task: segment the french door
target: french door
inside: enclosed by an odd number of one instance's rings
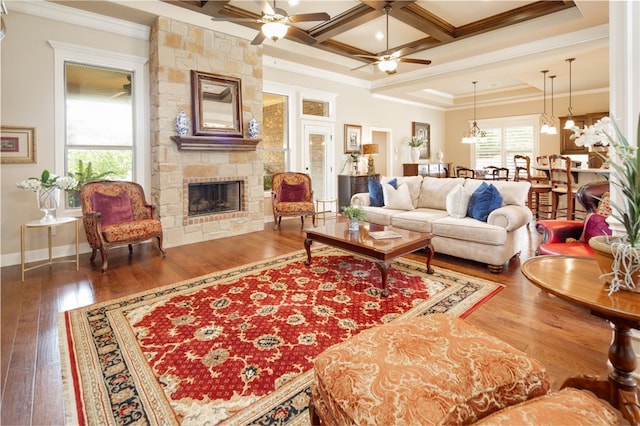
[[[303,122],[304,146],[302,157],[305,172],[311,176],[315,200],[335,198],[336,177],[334,163],[334,124]]]

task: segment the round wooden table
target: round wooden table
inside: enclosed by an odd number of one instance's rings
[[[637,363],[631,342],[631,329],[640,330],[640,293],[621,291],[608,295],[608,285],[598,277],[602,274],[594,258],[554,256],[540,256],[528,260],[522,264],[522,272],[530,281],[542,290],[569,302],[589,309],[592,313],[609,321],[614,325],[614,338],[607,353],[613,369],[606,379],[584,375],[567,379],[562,386],[589,390],[615,407],[633,424],[640,424],[640,410],[638,385],[633,375]]]

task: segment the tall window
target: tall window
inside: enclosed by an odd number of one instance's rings
[[[489,166],[508,167],[513,174],[514,168],[514,158],[515,154],[526,155],[533,159],[537,155],[539,138],[536,130],[538,126],[538,116],[523,116],[521,117],[509,117],[487,120],[478,120],[479,127],[487,133],[487,141],[476,143],[473,150],[474,168],[480,169]]]
[[[59,175],[74,175],[82,183],[103,178],[133,180],[145,186],[149,172],[149,130],[146,58],[53,41],[48,41],[54,50],[55,106],[55,173]],[[78,192],[68,192],[65,209],[75,209],[80,207]]]
[[[65,146],[66,158],[66,172],[77,178],[80,184],[106,178],[122,180],[131,180],[133,176],[134,138],[133,129],[132,72],[67,62],[65,66],[66,132]],[[81,207],[77,190],[68,196],[68,208]]]
[[[289,96],[264,92],[263,95],[263,135],[264,157],[264,190],[268,192],[271,188],[272,176],[276,173],[284,172],[289,170]]]

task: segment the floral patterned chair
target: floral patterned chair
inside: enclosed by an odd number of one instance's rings
[[[316,214],[313,199],[313,190],[310,176],[303,173],[293,172],[275,173],[272,179],[272,207],[274,219],[274,230],[279,229],[282,216],[301,216],[302,227],[304,224],[304,216],[311,216],[314,228],[316,224],[315,218]]]
[[[127,245],[132,253],[132,244],[139,243],[153,238],[157,239],[160,252],[164,256],[165,252],[162,246],[163,234],[161,223],[158,218],[154,206],[146,202],[143,189],[138,183],[123,181],[112,181],[105,180],[83,184],[80,190],[80,195],[83,217],[83,222],[88,242],[92,249],[91,262],[93,262],[99,250],[102,258],[102,272],[106,271],[108,264],[108,250],[114,247]]]

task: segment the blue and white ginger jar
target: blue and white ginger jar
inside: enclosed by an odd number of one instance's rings
[[[180,111],[176,117],[175,121],[176,131],[178,135],[187,135],[189,131],[189,128],[190,124],[189,119],[184,110],[180,110]]]
[[[258,137],[259,131],[259,125],[255,117],[253,117],[249,120],[248,125],[248,133],[250,138],[254,139]]]

